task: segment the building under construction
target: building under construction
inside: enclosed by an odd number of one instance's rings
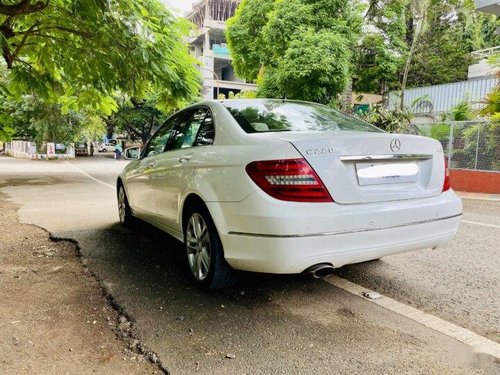
[[[191,42],[191,48],[195,57],[202,62],[201,71],[203,78],[203,97],[206,99],[214,99],[220,94],[228,95],[230,92],[237,93],[243,90],[254,90],[256,86],[248,83],[236,77],[232,64],[232,60],[226,42],[225,35],[226,23],[227,19],[233,16],[240,1],[241,0],[203,0],[193,5],[192,11],[188,14],[187,18],[197,26],[197,30]]]

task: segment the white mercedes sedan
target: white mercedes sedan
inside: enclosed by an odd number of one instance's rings
[[[325,276],[335,268],[348,264],[367,261],[412,250],[439,246],[453,238],[458,229],[462,213],[462,202],[451,189],[442,146],[438,141],[420,136],[390,134],[360,120],[319,104],[286,100],[248,99],[244,100],[211,101],[193,105],[174,114],[156,131],[139,155],[138,149],[126,149],[125,157],[133,160],[116,180],[120,221],[126,225],[137,217],[161,229],[184,243],[187,261],[194,282],[202,288],[213,290],[227,287],[235,283],[236,270],[283,274],[309,272],[318,277]]]

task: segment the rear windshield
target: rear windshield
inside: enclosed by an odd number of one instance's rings
[[[262,100],[258,101],[248,100],[240,100],[238,101],[232,101],[222,102],[245,132],[250,133],[293,131],[349,131],[372,132],[383,132],[383,131],[355,117],[349,116],[323,105],[312,103],[283,101],[281,100]]]

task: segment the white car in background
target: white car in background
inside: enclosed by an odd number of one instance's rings
[[[448,173],[441,144],[433,139],[409,135],[389,134],[367,123],[319,104],[284,100],[255,99],[205,102],[191,106],[173,115],[157,130],[139,156],[124,169],[117,180],[117,190],[120,222],[128,225],[135,216],[146,221],[184,242],[186,255],[193,280],[204,289],[217,289],[229,286],[235,282],[235,270],[284,274],[310,272],[320,277],[343,265],[371,260],[411,250],[439,246],[453,238],[458,229],[462,212],[462,202],[450,188]],[[125,157],[136,158],[138,149],[128,149]]]
[[[116,148],[115,149],[115,145],[108,143],[103,143],[105,144],[101,144],[98,149],[98,152],[114,152]]]

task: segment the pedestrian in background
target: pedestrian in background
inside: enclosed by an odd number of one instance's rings
[[[116,160],[120,160],[121,159],[121,155],[123,151],[122,147],[121,147],[120,143],[117,143],[115,147],[115,158]]]

